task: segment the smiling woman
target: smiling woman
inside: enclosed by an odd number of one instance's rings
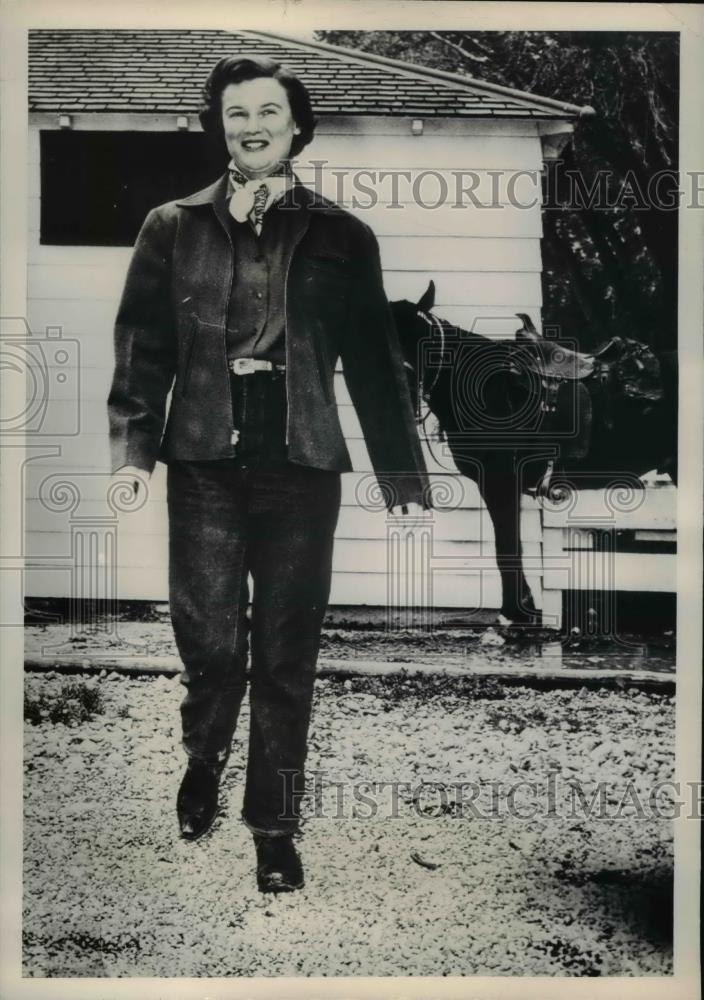
[[[215,183],[191,196],[151,210],[138,236],[116,320],[114,378],[108,402],[114,471],[149,475],[158,459],[168,464],[170,610],[178,650],[184,664],[183,743],[189,760],[178,794],[177,811],[182,837],[192,841],[208,831],[217,813],[220,778],[228,758],[243,695],[251,631],[251,720],[243,819],[254,835],[259,889],[284,892],[303,886],[303,869],[291,836],[297,832],[316,662],[330,587],[334,535],[340,506],[340,474],[352,469],[334,398],[333,375],[338,358],[387,507],[430,506],[428,484],[395,328],[383,287],[377,240],[368,225],[300,183],[289,162],[314,137],[315,121],[306,89],[297,78],[269,59],[227,57],[216,64],[204,88],[202,126],[231,157],[227,171]],[[247,615],[250,575],[253,582],[251,625]],[[166,420],[166,400],[175,378],[176,386]]]

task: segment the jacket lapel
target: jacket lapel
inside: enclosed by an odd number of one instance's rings
[[[216,181],[207,187],[185,198],[178,200],[176,204],[180,207],[189,208],[197,208],[203,206],[212,206],[216,216],[230,239],[229,218],[227,203],[228,174],[226,172]]]

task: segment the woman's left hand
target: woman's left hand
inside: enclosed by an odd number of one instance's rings
[[[431,512],[425,509],[419,504],[415,502],[397,505],[390,509],[389,515],[392,520],[408,531],[415,531],[427,521]]]

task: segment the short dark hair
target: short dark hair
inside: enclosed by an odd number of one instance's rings
[[[224,138],[222,116],[222,93],[227,86],[262,77],[269,77],[277,80],[286,90],[293,118],[300,131],[292,140],[290,156],[294,157],[312,140],[317,122],[313,112],[309,94],[302,82],[288,69],[271,59],[257,56],[228,56],[219,60],[210,73],[202,91],[202,102],[198,117],[204,130],[214,138]]]

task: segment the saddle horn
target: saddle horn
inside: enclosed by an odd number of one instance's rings
[[[517,317],[522,321],[523,325],[520,332],[525,332],[534,334],[539,337],[537,329],[536,329],[530,316],[524,313],[517,313]]]

